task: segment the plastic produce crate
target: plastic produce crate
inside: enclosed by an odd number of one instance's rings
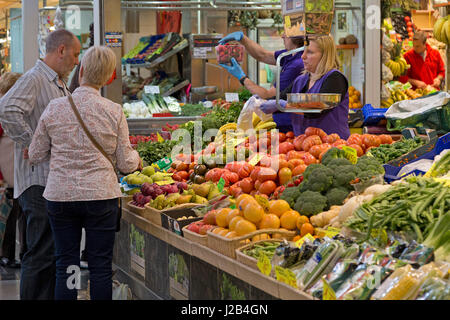
[[[364,121],[363,125],[365,126],[370,125],[375,125],[379,123],[381,121],[386,119],[385,116],[386,111],[390,108],[373,108],[371,104],[367,104],[363,106],[362,110],[364,117]]]
[[[439,155],[442,151],[446,149],[450,149],[450,132],[439,138],[434,148],[430,151],[424,154],[413,161],[408,163],[413,163],[420,160],[425,159],[434,159],[435,156]],[[384,178],[387,183],[398,180],[407,176],[412,175],[422,175],[426,173],[419,170],[415,170],[402,176],[398,176],[398,174],[403,167],[403,166],[398,167],[387,164],[384,164],[383,166],[385,170],[385,174]]]

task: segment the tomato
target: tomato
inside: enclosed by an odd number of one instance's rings
[[[258,179],[260,182],[264,182],[268,180],[275,180],[277,177],[277,172],[275,172],[272,168],[268,168],[262,167],[261,168],[258,174]]]
[[[181,181],[182,179],[178,172],[176,173],[175,173],[172,175],[172,179],[175,181]]]
[[[331,148],[331,145],[328,143],[324,143],[324,144],[312,146],[309,150],[309,153],[315,157],[315,158],[319,158],[319,157],[322,152],[327,150]]]
[[[292,170],[299,165],[304,164],[304,161],[301,159],[292,159],[288,161],[288,167]]]
[[[295,150],[300,151],[302,151],[302,144],[304,140],[305,140],[307,136],[304,134],[301,135],[295,138],[293,142]]]
[[[308,165],[302,164],[301,164],[297,166],[293,169],[292,174],[293,176],[297,176],[301,174],[306,170],[307,166]]]
[[[348,145],[355,144],[362,146],[362,135],[358,134],[351,134],[349,138],[347,139],[347,143]]]
[[[252,180],[254,182],[258,180],[258,175],[261,168],[260,166],[256,166],[253,170],[250,175],[250,177]]]
[[[313,127],[309,127],[305,130],[305,134],[307,137],[316,135],[320,137],[321,139],[327,136],[327,135],[322,129]]]
[[[233,172],[232,172],[228,175],[230,183],[235,183],[239,181],[239,175],[237,173]]]
[[[181,178],[183,180],[187,180],[189,176],[189,173],[186,171],[179,171],[178,174]]]
[[[260,185],[261,187],[262,182],[258,180],[256,182],[255,180],[254,187],[256,190],[259,190]]]
[[[370,147],[378,147],[381,143],[381,141],[379,137],[375,135],[369,134],[364,134],[363,137],[363,143],[366,149]]]
[[[244,193],[250,193],[254,188],[254,184],[251,178],[245,178],[239,182],[239,187],[241,188]]]
[[[351,144],[353,145],[349,145],[349,147],[355,149],[357,152],[357,156],[360,157],[364,154],[364,152],[361,146],[360,146],[356,144]]]
[[[289,151],[287,155],[287,159],[288,161],[294,159],[301,159],[302,153],[302,152],[292,150],[290,151]]]
[[[294,139],[295,136],[293,131],[290,131],[286,133],[286,138],[290,139]]]
[[[329,135],[324,139],[321,140],[325,143],[327,143],[331,144],[340,139],[340,136],[338,134],[334,133]]]
[[[391,136],[390,135],[382,134],[383,135],[379,135],[379,137],[382,145],[383,144],[392,144],[393,142],[393,140]]]
[[[292,177],[292,173],[291,169],[287,168],[281,168],[278,173],[278,178],[281,185],[285,184],[290,181]]]
[[[279,148],[279,153],[282,154],[286,154],[290,151],[295,149],[293,144],[289,142],[285,141],[287,142],[280,143]]]
[[[309,165],[315,163],[317,163],[317,159],[312,155],[311,154],[306,152],[306,153],[302,155],[302,159],[304,163],[304,164]]]
[[[232,186],[231,186],[229,190],[229,194],[235,198],[237,198],[240,194],[244,193],[243,192],[242,188],[238,187],[240,186],[234,185]]]
[[[279,135],[279,142],[281,143],[285,141],[286,141],[287,138],[285,133],[280,132]]]
[[[280,170],[282,168],[288,168],[289,166],[288,161],[283,159],[279,159],[279,166]]]
[[[249,177],[251,173],[253,170],[253,166],[251,164],[247,163],[246,163],[239,169],[238,174],[240,178],[244,178]]]
[[[307,152],[313,145],[317,145],[322,144],[322,142],[321,138],[317,135],[311,135],[313,136],[309,136],[303,141],[302,145],[302,149]]]
[[[260,161],[260,166],[265,167],[270,167],[272,162],[272,158],[270,156],[266,155],[262,157]]]
[[[175,171],[175,169],[171,168],[170,168],[166,171],[169,173],[174,173]]]
[[[276,183],[273,181],[269,180],[264,182],[259,186],[258,191],[263,194],[269,195],[273,193],[277,187]]]
[[[336,141],[332,144],[332,147],[337,147],[341,145],[347,145],[347,141],[343,140],[344,139],[340,139]]]
[[[219,181],[221,176],[223,172],[223,169],[218,168],[214,168],[206,173],[205,178],[208,181],[212,181],[216,183]]]

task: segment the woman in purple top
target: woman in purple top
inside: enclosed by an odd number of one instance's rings
[[[348,82],[344,75],[338,69],[338,63],[335,44],[332,36],[323,36],[315,39],[311,39],[309,44],[302,56],[305,69],[304,73],[295,79],[291,91],[293,93],[337,93],[341,94],[341,101],[335,108],[323,112],[319,114],[300,114],[290,113],[293,129],[296,136],[304,133],[307,127],[315,127],[320,128],[328,134],[337,133],[343,139],[347,139],[350,134],[348,123],[349,102],[348,89]],[[261,110],[266,113],[272,113],[277,110],[275,100],[269,100],[261,106]],[[286,107],[286,100],[280,100],[280,106]]]
[[[220,44],[224,44],[230,41],[238,41],[245,47],[247,52],[255,59],[261,62],[271,65],[276,65],[276,61],[279,55],[287,51],[302,47],[304,43],[303,39],[295,39],[284,36],[282,36],[285,48],[286,49],[273,52],[265,49],[255,42],[251,40],[240,31],[228,35],[219,41]],[[281,62],[280,85],[280,91],[282,92],[292,85],[292,83],[302,72],[304,68],[301,56],[303,52],[302,51],[282,58]],[[231,74],[237,78],[253,95],[257,95],[261,98],[266,99],[273,99],[276,94],[276,87],[272,85],[270,89],[266,89],[258,85],[248,78],[236,60],[232,59],[232,65],[223,64],[219,64],[223,67]],[[273,119],[277,124],[279,131],[287,131],[292,130],[290,115],[280,112],[276,110],[273,115]]]

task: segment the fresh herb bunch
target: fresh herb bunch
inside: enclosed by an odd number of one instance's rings
[[[243,87],[241,87],[238,91],[239,101],[242,102],[246,102],[252,95],[252,94],[247,88]]]
[[[137,150],[141,158],[149,164],[154,163],[163,158],[171,154],[173,147],[178,144],[178,141],[172,140],[166,140],[162,142],[151,142],[153,141],[139,143],[136,150]]]

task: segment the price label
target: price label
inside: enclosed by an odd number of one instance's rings
[[[172,103],[173,102],[174,102],[172,98],[168,97],[163,97],[163,100],[168,104]]]
[[[340,229],[331,227],[328,227],[326,233],[325,231],[325,236],[332,238],[340,233]]]
[[[164,140],[160,134],[159,133],[158,131],[157,133],[157,141],[159,142],[163,142]]]
[[[170,167],[172,163],[172,159],[167,157],[166,157],[156,162],[157,169],[158,167],[160,170],[164,170],[165,168]]]
[[[286,15],[285,18],[285,25],[287,28],[291,28],[291,23],[290,16]]]
[[[222,192],[225,185],[225,180],[221,177],[217,185],[218,187],[219,192]]]
[[[251,166],[256,166],[258,164],[262,157],[262,155],[258,153],[249,160],[249,164],[253,165]]]
[[[336,296],[335,292],[331,287],[328,282],[324,279],[322,279],[323,285],[323,300],[336,300]]]
[[[258,203],[266,210],[268,210],[269,206],[269,200],[266,198],[260,195],[255,195],[255,198]]]
[[[144,92],[147,94],[158,94],[160,93],[160,89],[159,86],[144,86]]]
[[[193,54],[194,58],[201,59],[206,59],[207,57],[207,48],[205,47],[195,47],[193,51]]]
[[[352,164],[356,164],[357,162],[357,152],[356,150],[352,148],[347,146],[343,146],[343,149],[345,153],[345,156]]]
[[[258,259],[257,264],[258,267],[262,274],[267,275],[267,276],[270,275],[272,268],[272,266],[270,260],[262,251]]]
[[[290,270],[288,269],[277,266],[276,265],[275,270],[277,280],[295,288],[297,288],[297,282],[295,274]]]
[[[276,279],[281,282],[286,283],[285,269],[279,266],[275,266],[275,271]]]
[[[306,239],[308,239],[312,241],[313,241],[316,239],[309,233],[307,234],[303,237],[295,242],[295,245],[299,248],[301,248]]]
[[[226,101],[229,102],[239,102],[239,97],[238,93],[230,93],[226,92],[225,95]]]

